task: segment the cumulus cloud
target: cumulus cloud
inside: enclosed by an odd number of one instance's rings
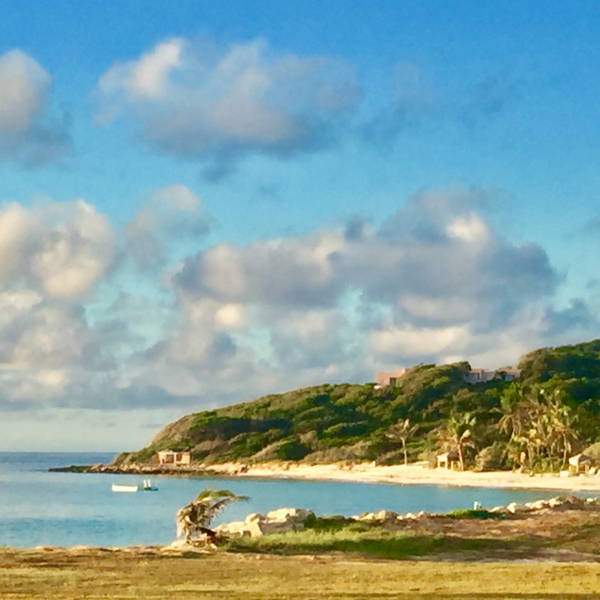
[[[113,232],[106,217],[98,213],[94,207],[82,200],[64,203],[43,203],[30,210],[14,202],[0,210],[0,289],[9,289],[17,285],[36,290],[52,298],[74,298],[83,296],[90,292],[96,283],[101,280],[110,268],[114,255],[114,243]]]
[[[180,242],[186,239],[196,241],[208,233],[212,221],[202,208],[200,198],[184,185],[172,185],[156,191],[136,214],[127,226],[126,235],[129,254],[142,268],[154,268],[167,262],[167,250],[175,241]]]
[[[219,243],[184,257],[173,257],[171,244],[179,232],[197,245],[207,225],[199,197],[183,185],[157,189],[126,229],[114,231],[103,216],[82,200],[69,203],[49,203],[31,208],[8,204],[0,212],[0,405],[11,408],[44,405],[114,409],[198,409],[325,381],[368,381],[376,370],[426,361],[443,362],[468,359],[477,366],[494,367],[514,362],[520,354],[537,346],[582,340],[599,327],[593,313],[581,298],[562,308],[554,303],[562,281],[541,245],[512,242],[496,228],[484,209],[491,195],[483,190],[418,194],[378,224],[356,216],[345,223],[293,236],[258,240],[247,244]],[[118,273],[112,280],[117,246],[139,259],[146,253],[153,268]],[[115,297],[105,291],[119,285],[126,286]]]
[[[115,64],[100,79],[97,86],[101,107],[99,119],[107,123],[121,117],[132,117],[139,126],[141,139],[148,145],[160,152],[204,161],[210,177],[217,178],[228,173],[239,158],[254,154],[262,154],[283,158],[303,152],[311,152],[330,144],[338,137],[340,127],[355,109],[360,93],[351,68],[342,61],[323,56],[302,56],[275,53],[263,39],[235,44],[223,49],[182,38],[173,38],[162,42],[136,59]]]
[[[477,328],[495,327],[523,304],[552,293],[559,279],[543,249],[535,244],[513,245],[474,211],[472,194],[450,198],[437,194],[423,194],[413,199],[404,209],[386,220],[379,228],[366,227],[348,236],[348,227],[324,230],[297,237],[256,242],[246,247],[224,244],[217,245],[187,260],[173,279],[177,287],[190,296],[207,296],[223,302],[249,303],[254,305],[309,309],[336,306],[344,295],[354,290],[360,292],[367,311],[370,304],[387,306],[394,318],[410,318],[411,322],[439,326],[472,319],[477,311]]]
[[[12,160],[27,166],[39,166],[55,160],[64,154],[70,147],[70,139],[65,123],[50,113],[50,102],[52,79],[48,72],[32,58],[17,48],[0,55],[0,159]]]
[[[516,360],[519,354],[563,331],[568,338],[564,323],[592,324],[591,316],[580,301],[567,311],[554,311],[549,308],[561,280],[542,247],[533,243],[516,244],[505,238],[486,217],[483,209],[488,195],[479,189],[460,193],[425,193],[417,195],[399,211],[376,226],[355,217],[348,224],[285,238],[257,241],[247,245],[218,244],[184,260],[172,279],[181,324],[153,348],[150,378],[175,394],[203,390],[208,376],[229,399],[241,388],[263,390],[265,381],[278,390],[323,381],[366,380],[380,367],[420,362],[471,359],[493,366]]]

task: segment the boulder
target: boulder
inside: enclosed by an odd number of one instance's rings
[[[315,517],[314,513],[310,510],[298,508],[290,508],[286,507],[270,511],[266,515],[267,520],[272,521],[288,521],[303,522],[310,517]]]
[[[256,521],[260,521],[265,520],[265,516],[259,513],[251,513],[245,517],[245,522],[248,523]]]
[[[557,508],[565,504],[564,499],[565,498],[559,497],[554,497],[548,500],[548,506],[551,508]]]
[[[218,526],[214,529],[218,534],[243,536],[244,535],[250,535],[248,528],[248,524],[244,521],[232,521],[234,522],[225,523]]]
[[[386,510],[381,510],[372,514],[374,514],[374,520],[381,521],[389,521],[394,520],[397,518],[398,514],[392,511]]]
[[[503,506],[496,506],[488,510],[488,512],[493,513],[503,513],[507,512],[507,508]]]
[[[531,510],[536,511],[545,509],[549,508],[549,502],[546,500],[539,500],[537,501],[529,502],[524,505],[529,508]]]
[[[565,498],[565,504],[569,505],[571,507],[582,507],[584,504],[584,500],[575,496],[571,495]]]
[[[527,512],[530,510],[526,505],[515,503],[517,502],[511,502],[511,503],[507,505],[506,509],[509,513],[514,514]]]
[[[363,521],[374,521],[378,518],[376,518],[376,513],[372,512],[366,512],[359,515],[354,515],[356,516],[352,517],[354,520]]]

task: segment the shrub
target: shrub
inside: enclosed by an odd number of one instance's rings
[[[477,455],[475,461],[475,471],[481,471],[496,470],[500,469],[504,466],[505,450],[505,445],[499,442],[494,442],[493,444],[482,449]]]
[[[300,460],[306,456],[310,452],[309,448],[297,440],[291,440],[286,442],[285,442],[278,447],[276,452],[277,456],[280,460]]]
[[[458,509],[447,513],[448,517],[456,519],[480,519],[484,520],[489,519],[502,519],[506,518],[506,514],[502,513],[493,513],[486,510],[462,509]]]

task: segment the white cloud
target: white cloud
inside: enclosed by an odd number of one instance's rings
[[[101,104],[100,119],[108,122],[120,116],[131,117],[139,124],[145,143],[161,152],[205,161],[212,173],[227,173],[239,158],[253,153],[284,157],[300,152],[310,152],[334,142],[339,126],[354,110],[359,94],[351,69],[341,61],[322,56],[308,57],[275,54],[263,39],[235,44],[225,49],[218,49],[208,44],[198,44],[182,38],[175,38],[161,43],[137,59],[113,65],[98,81],[98,92]]]
[[[31,127],[39,113],[45,106],[51,83],[51,77],[35,60],[19,50],[12,50],[0,56],[0,134],[14,135],[22,133]]]
[[[184,185],[172,185],[155,191],[136,214],[126,228],[127,248],[133,259],[143,268],[155,268],[166,262],[168,249],[179,243],[189,240],[196,242],[208,233],[212,221],[203,209],[200,198]]]
[[[300,235],[260,240],[244,245],[222,243],[202,249],[206,242],[199,230],[207,223],[200,199],[191,189],[176,184],[156,191],[126,229],[113,230],[106,218],[83,200],[67,203],[49,202],[29,209],[13,203],[0,209],[0,401],[4,407],[73,406],[107,409],[199,409],[326,381],[367,381],[379,369],[422,362],[468,359],[478,366],[494,367],[516,361],[520,353],[538,346],[590,337],[597,323],[584,302],[575,299],[566,309],[552,306],[560,280],[542,247],[534,244],[514,244],[497,230],[481,209],[480,192],[419,194],[379,227],[360,223],[323,228]],[[126,259],[119,262],[123,269],[114,279],[116,248],[131,256],[156,242],[154,269],[134,270]],[[172,251],[182,236],[189,241],[183,260]]]
[[[17,204],[9,204],[0,210],[0,289],[19,285],[35,289],[53,298],[66,298],[83,296],[92,290],[93,286],[104,276],[110,267],[114,254],[113,232],[105,216],[99,214],[93,207],[82,200],[66,203],[46,203],[28,210]]]
[[[35,166],[55,160],[70,148],[70,140],[64,124],[53,119],[49,113],[52,79],[48,72],[32,58],[20,50],[14,49],[0,55],[0,159],[14,160],[28,166]]]

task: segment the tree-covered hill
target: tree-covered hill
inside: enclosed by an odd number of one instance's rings
[[[155,462],[157,450],[191,450],[193,460],[207,464],[230,461],[256,462],[274,460],[319,462],[376,460],[381,463],[403,462],[405,441],[409,460],[430,460],[442,449],[458,451],[468,464],[481,468],[518,466],[532,468],[564,467],[564,456],[600,440],[600,339],[577,345],[539,349],[524,356],[518,365],[522,371],[520,381],[511,383],[498,378],[488,382],[473,385],[465,382],[462,375],[471,368],[467,362],[444,365],[420,365],[412,368],[393,385],[378,389],[374,384],[327,384],[300,389],[218,409],[187,415],[163,428],[146,448],[134,453],[124,453],[117,458],[118,463]]]

